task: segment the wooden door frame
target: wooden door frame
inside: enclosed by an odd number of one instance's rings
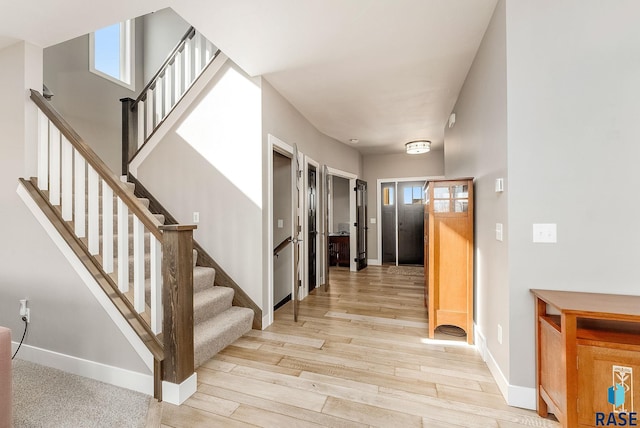
[[[398,264],[398,241],[397,237],[398,231],[397,208],[398,195],[397,194],[397,183],[401,182],[420,181],[439,180],[444,179],[444,176],[423,176],[419,177],[386,178],[377,179],[376,192],[376,215],[378,220],[376,225],[377,233],[377,259],[369,259],[367,264],[376,265],[382,265],[382,219],[381,214],[382,200],[381,196],[382,192],[382,183],[392,182],[396,184],[396,222],[395,226],[396,244],[396,267]]]

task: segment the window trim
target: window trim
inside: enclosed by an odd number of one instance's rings
[[[135,20],[131,19],[120,23],[120,75],[125,77],[125,79],[119,79],[114,77],[95,68],[95,32],[89,33],[89,71],[112,82],[124,87],[135,92]]]

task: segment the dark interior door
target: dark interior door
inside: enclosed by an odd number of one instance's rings
[[[316,288],[317,268],[316,262],[317,256],[317,237],[318,233],[317,228],[317,169],[309,164],[308,175],[308,238],[308,290],[309,292]]]
[[[424,252],[423,243],[424,227],[423,190],[424,182],[398,182],[397,201],[398,239],[398,264],[422,265],[424,260]]]
[[[396,187],[396,182],[381,183],[381,227],[382,249],[382,263],[391,263],[395,265],[396,261],[396,199],[395,195]]]
[[[356,218],[357,260],[357,271],[367,267],[367,259],[366,255],[367,239],[367,182],[358,179],[356,182]]]

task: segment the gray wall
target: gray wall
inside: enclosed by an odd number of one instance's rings
[[[193,236],[252,299],[262,309],[263,250],[260,245],[265,227],[262,222],[262,167],[261,104],[259,79],[250,78],[232,62],[228,60],[176,124],[138,168],[138,178],[181,223],[192,223],[193,212],[200,212],[200,222]]]
[[[475,177],[474,189],[475,197],[475,285],[475,320],[480,334],[485,337],[488,348],[505,376],[509,374],[510,348],[509,267],[508,247],[510,240],[506,198],[514,196],[507,174],[507,92],[505,1],[499,1],[492,19],[453,110],[456,114],[456,122],[453,128],[445,128],[445,172],[447,178],[467,176]],[[506,182],[506,192],[495,193],[495,178],[504,178]],[[503,243],[495,239],[496,223],[502,223],[505,231]],[[503,327],[503,344],[497,342],[497,324]]]
[[[145,84],[150,81],[169,54],[190,26],[186,21],[170,8],[165,8],[144,16],[143,36],[144,44],[144,68],[143,72]]]
[[[540,288],[639,295],[636,265],[640,227],[636,214],[638,202],[630,195],[640,153],[639,97],[640,71],[637,23],[640,18],[640,4],[633,1],[605,3],[599,1],[563,2],[520,0],[500,1],[454,110],[457,115],[456,126],[445,134],[446,175],[472,175],[476,177],[476,288],[477,319],[490,351],[510,385],[535,388],[535,344],[532,288]],[[532,244],[533,223],[557,223],[559,241],[555,244]],[[494,231],[497,221],[505,225],[504,243],[495,241]],[[505,177],[505,192],[497,195],[493,190],[494,178]],[[502,346],[496,340],[497,323],[502,323],[504,338]]]
[[[142,36],[144,26],[142,19],[136,19],[136,43],[135,90],[133,91],[89,71],[89,34],[44,49],[44,81],[48,88],[55,94],[52,101],[54,106],[87,143],[116,174],[121,174],[121,133],[122,115],[120,98],[136,98],[137,92],[144,86],[143,81]]]
[[[331,209],[332,207],[332,215],[333,221],[330,232],[336,233],[340,231],[339,227],[341,223],[345,223],[350,224],[349,199],[350,195],[349,188],[349,180],[341,177],[333,176],[332,179],[332,192],[331,196],[332,202]]]
[[[52,102],[55,107],[111,169],[117,174],[121,174],[121,130],[122,116],[120,99],[128,97],[135,99],[148,81],[155,73],[190,25],[171,9],[167,8],[136,19],[135,26],[136,48],[135,87],[133,91],[99,76],[89,71],[89,36],[85,35],[44,49],[44,82],[55,95]]]
[[[273,233],[274,247],[287,238],[291,237],[292,223],[291,176],[291,159],[281,155],[274,153],[273,168],[273,187],[274,191],[273,198]],[[293,247],[290,243],[285,249],[283,249],[277,258],[273,257],[274,269],[274,306],[291,293],[292,275],[293,271],[292,262],[292,251]],[[278,229],[278,219],[283,220],[283,227]]]
[[[33,103],[27,99],[27,89],[42,87],[42,49],[21,42],[0,51],[0,91],[3,95],[3,101],[0,105],[0,211],[0,234],[3,238],[0,247],[0,324],[12,329],[12,339],[19,342],[23,329],[23,324],[18,315],[19,299],[28,298],[31,311],[31,321],[25,344],[71,356],[144,373],[150,372],[135,352],[16,193],[19,177],[31,176],[35,173],[31,167],[25,170],[25,164],[31,164],[24,156],[33,150],[25,142],[38,124],[27,121],[36,111]]]
[[[542,288],[640,295],[638,264],[640,229],[637,213],[640,203],[633,195],[640,155],[640,60],[640,37],[637,29],[640,18],[640,2],[628,0],[605,2],[594,0],[562,2],[526,0],[507,2],[507,74],[509,197],[509,283],[511,384],[534,386],[534,332],[533,302],[529,288]],[[532,244],[532,223],[558,223],[558,244]]]
[[[270,134],[290,145],[296,144],[299,150],[319,163],[321,172],[323,163],[334,168],[360,176],[362,175],[362,159],[360,153],[352,148],[329,137],[319,131],[309,122],[280,94],[272,87],[266,79],[261,79],[262,96],[263,160],[263,207],[268,205],[267,181],[268,135]],[[265,232],[262,237],[265,254],[272,254],[273,248],[269,248],[268,238]],[[265,304],[268,300],[268,280],[265,275],[263,279],[263,297]],[[263,228],[271,227],[269,223],[266,210],[263,219]],[[267,272],[267,263],[271,263],[271,257],[265,257],[263,263],[264,272]],[[322,213],[325,208],[320,197],[317,212]],[[320,229],[324,229],[324,225],[320,221]],[[318,179],[322,182],[320,174]]]
[[[368,195],[367,199],[368,207],[368,226],[367,259],[378,259],[377,224],[371,224],[371,218],[377,218],[377,206],[378,200],[377,179],[442,176],[444,174],[444,150],[435,150],[425,154],[419,155],[397,154],[373,155],[364,155],[363,160],[363,175],[368,184]]]

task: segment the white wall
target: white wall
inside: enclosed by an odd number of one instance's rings
[[[25,170],[25,154],[31,154],[24,141],[31,139],[35,125],[35,106],[28,98],[28,88],[37,88],[42,86],[42,49],[20,42],[0,51],[0,91],[3,95],[3,101],[0,105],[0,211],[0,233],[3,238],[0,247],[0,324],[12,328],[12,339],[19,342],[23,329],[23,324],[18,315],[19,299],[28,298],[31,311],[31,321],[25,344],[66,355],[143,373],[149,373],[147,368],[36,220],[16,193],[18,178],[33,175],[32,169]]]
[[[367,155],[363,156],[363,175],[368,184],[368,195],[367,199],[368,207],[368,212],[367,259],[378,259],[377,224],[371,224],[371,218],[376,218],[378,201],[377,184],[378,179],[444,176],[444,150],[434,150],[425,154],[417,155],[399,154]]]
[[[138,180],[182,223],[192,223],[193,212],[200,212],[200,222],[193,236],[248,295],[257,304],[263,308],[262,283],[263,250],[261,244],[264,227],[262,222],[263,160],[261,125],[261,102],[259,80],[250,78],[232,62],[228,61],[177,123],[138,168]]]
[[[529,288],[541,288],[640,295],[638,264],[640,227],[637,214],[640,204],[634,195],[640,149],[640,60],[640,31],[640,3],[632,0],[605,2],[594,0],[556,2],[552,0],[520,0],[507,2],[507,74],[509,197],[509,249],[510,365],[509,378],[512,384],[534,387],[535,383],[534,332],[533,302]],[[532,227],[533,223],[557,223],[558,244],[532,244]]]
[[[475,199],[475,320],[480,334],[485,337],[487,347],[503,375],[508,378],[511,358],[509,352],[512,341],[519,342],[510,332],[509,283],[508,279],[509,267],[508,247],[510,240],[507,198],[513,197],[513,190],[507,172],[507,92],[505,1],[499,1],[454,108],[457,120],[453,128],[445,128],[445,173],[447,178],[467,176],[475,177],[474,187]],[[504,178],[507,184],[505,193],[495,193],[495,178]],[[505,232],[503,243],[495,239],[496,223],[503,223]],[[499,345],[497,337],[498,323],[503,327],[503,343]]]

